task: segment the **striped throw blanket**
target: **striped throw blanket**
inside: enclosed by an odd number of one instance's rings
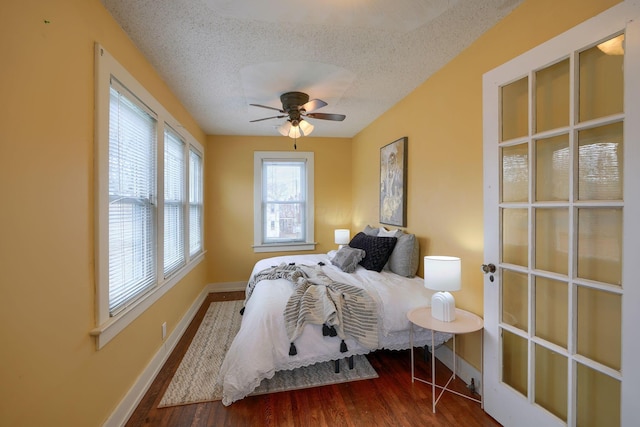
[[[294,284],[295,289],[288,301],[284,312],[287,334],[291,343],[289,355],[295,355],[297,351],[293,342],[300,336],[305,325],[309,323],[323,325],[323,329],[329,329],[331,336],[336,335],[342,339],[341,348],[342,353],[348,351],[344,339],[348,337],[355,339],[364,347],[372,350],[378,348],[378,329],[377,306],[372,297],[364,290],[355,286],[334,281],[323,272],[321,266],[292,265],[283,264],[259,272],[247,287],[247,301],[257,281],[268,279],[285,278]]]

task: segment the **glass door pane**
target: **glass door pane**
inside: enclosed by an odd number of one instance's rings
[[[567,349],[568,345],[568,292],[567,283],[556,280],[543,277],[535,277],[535,335],[561,347]]]
[[[529,113],[528,100],[528,76],[512,83],[503,86],[501,90],[502,94],[501,98],[502,108],[502,136],[501,140],[505,141],[520,137],[526,136],[529,132],[528,127],[528,117]]]
[[[570,112],[569,106],[570,96],[570,63],[568,58],[562,61],[536,72],[535,77],[536,132],[541,132],[566,126],[569,124]]]
[[[520,329],[524,331],[528,331],[528,276],[525,274],[508,270],[503,270],[502,279],[502,322]]]
[[[621,395],[620,382],[602,373],[581,364],[577,364],[576,398],[577,402],[576,425],[582,427],[599,427],[603,426],[612,427],[616,427],[621,425],[620,414],[620,407]]]
[[[620,286],[622,277],[622,209],[618,208],[579,208],[578,213],[578,234],[577,255],[578,277]]]
[[[524,202],[528,201],[529,187],[529,167],[528,144],[519,144],[519,145],[504,147],[502,150],[502,198],[503,202]]]
[[[536,180],[536,201],[569,201],[570,177],[570,167],[569,136],[567,133],[562,135],[538,140],[535,142]]]
[[[523,395],[527,397],[528,381],[528,376],[527,372],[528,364],[528,345],[527,340],[517,335],[503,329],[502,334],[502,381]]]
[[[624,51],[623,47],[624,35],[620,35],[584,51],[579,54],[579,120],[582,122],[623,112],[624,81],[623,77]]]
[[[577,353],[590,359],[616,370],[621,369],[621,295],[581,286],[579,286],[577,294]]]
[[[568,238],[569,234],[568,211],[566,208],[555,208],[551,209],[535,209],[535,252],[536,256],[535,267],[539,269],[567,275],[568,271]]]
[[[567,421],[567,402],[568,370],[567,358],[540,345],[535,345],[535,402],[555,415],[564,421]]]
[[[502,217],[503,222],[502,257],[502,262],[524,266],[528,266],[528,213],[527,209],[522,209],[516,208],[514,209],[504,209]]]

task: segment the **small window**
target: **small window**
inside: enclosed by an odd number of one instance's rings
[[[311,250],[315,249],[313,215],[313,153],[305,152],[256,152],[254,158],[254,252]]]

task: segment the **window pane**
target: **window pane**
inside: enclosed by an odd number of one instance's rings
[[[535,277],[535,335],[560,346],[567,348],[568,338],[568,295],[567,283],[543,277]]]
[[[566,134],[559,136],[537,140],[535,144],[536,172],[536,188],[535,192],[537,201],[568,201],[570,184],[569,175],[570,158],[569,154],[569,136]]]
[[[528,213],[527,209],[515,208],[517,209],[503,209],[503,221],[502,258],[503,262],[524,266],[528,266]]]
[[[567,401],[568,383],[568,366],[566,357],[539,345],[535,345],[535,402],[564,421],[567,421],[568,405]]]
[[[503,202],[528,202],[529,186],[528,144],[518,144],[520,145],[506,147],[502,149],[502,196]]]
[[[264,208],[263,213],[263,243],[288,242],[306,241],[304,217],[306,193],[305,170],[305,163],[293,161],[265,161],[263,165],[264,184],[263,193]]]
[[[611,41],[612,49],[608,49],[606,42],[580,53],[579,58],[579,118],[581,122],[623,112],[623,95],[624,87],[623,70],[624,54],[623,47],[624,35],[620,35]]]
[[[524,331],[528,331],[528,275],[510,270],[503,270],[502,287],[502,322],[518,328]]]
[[[502,374],[502,381],[523,395],[527,397],[528,383],[528,377],[527,373],[528,367],[528,357],[527,340],[506,330],[502,330],[502,353],[503,357]]]
[[[109,245],[109,311],[112,315],[129,301],[155,284],[155,213],[151,198],[155,191],[155,168],[154,155],[156,120],[112,86],[110,92],[109,140],[109,223],[108,227]]]
[[[622,302],[621,295],[581,286],[579,286],[577,296],[577,353],[617,370],[621,369],[621,312]]]
[[[165,133],[164,180],[164,215],[164,269],[165,277],[186,263],[186,257],[184,247],[184,181],[185,175],[184,144],[180,138],[168,129]]]
[[[579,132],[579,200],[622,200],[623,166],[623,123],[615,123],[604,126]]]
[[[194,255],[202,250],[203,198],[203,184],[202,161],[201,156],[196,152],[190,149],[189,160],[189,245],[190,255]]]
[[[578,212],[578,277],[607,283],[615,285],[621,285],[622,267],[622,209],[614,208],[580,208]]]
[[[569,79],[569,60],[567,59],[536,72],[536,89],[535,93],[536,97],[536,131],[540,132],[567,126],[569,123],[569,96],[570,92]]]
[[[621,425],[620,414],[621,390],[621,385],[619,381],[595,370],[581,364],[577,364],[577,382],[576,386],[577,400],[577,406],[576,425],[582,427],[599,427],[603,426],[612,427],[616,427]]]
[[[535,251],[536,257],[535,264],[535,268],[552,272],[568,275],[568,238],[569,232],[568,228],[569,224],[568,210],[560,208],[550,209],[545,209],[539,208],[535,210],[535,219],[536,223],[535,234]]]
[[[511,139],[528,135],[528,78],[526,77],[501,88],[502,134],[502,141],[507,141]]]

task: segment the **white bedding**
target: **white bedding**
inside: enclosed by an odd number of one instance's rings
[[[262,281],[257,284],[245,308],[241,327],[225,357],[217,380],[223,387],[223,404],[228,405],[250,394],[264,378],[272,378],[276,371],[292,369],[320,362],[336,360],[357,354],[365,354],[370,351],[352,339],[345,340],[349,350],[345,353],[340,353],[338,337],[323,337],[321,325],[306,325],[301,336],[295,340],[297,355],[289,356],[289,342],[285,328],[283,313],[290,295],[293,291],[293,284],[284,279]],[[409,329],[410,325],[406,313],[413,308],[430,305],[431,291],[425,289],[421,278],[417,277],[409,279],[384,270],[380,273],[358,266],[354,273],[346,273],[332,265],[328,254],[311,254],[268,258],[257,262],[250,277],[267,268],[278,265],[282,262],[316,266],[320,261],[324,263],[323,270],[332,280],[357,286],[366,289],[377,303],[379,318],[379,347],[393,350],[408,349],[410,345]],[[414,346],[431,345],[431,331],[416,328],[414,335]],[[435,336],[436,346],[448,340],[452,335],[437,332]]]

